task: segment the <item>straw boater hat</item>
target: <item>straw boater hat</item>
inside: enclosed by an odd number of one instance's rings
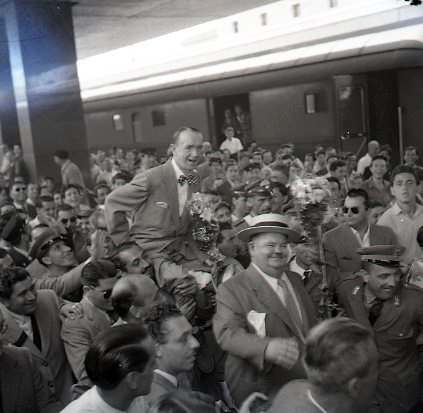
[[[284,216],[279,214],[270,213],[256,216],[251,219],[251,225],[247,228],[240,231],[237,235],[239,239],[245,242],[249,242],[252,236],[261,233],[280,233],[286,236],[288,243],[296,243],[300,241],[302,237],[300,233],[288,227],[288,218]]]

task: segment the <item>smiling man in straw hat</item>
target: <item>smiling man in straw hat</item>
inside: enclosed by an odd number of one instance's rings
[[[214,322],[214,329],[218,343],[228,354],[226,369],[226,381],[233,397],[238,405],[252,392],[259,391],[272,398],[284,384],[294,379],[307,377],[300,356],[304,348],[305,336],[310,327],[315,323],[315,314],[313,305],[297,275],[285,270],[288,257],[288,244],[299,240],[301,235],[288,227],[286,218],[278,214],[263,214],[254,217],[249,227],[239,232],[238,237],[247,243],[251,257],[251,265],[244,271],[219,286],[217,297],[217,311]]]

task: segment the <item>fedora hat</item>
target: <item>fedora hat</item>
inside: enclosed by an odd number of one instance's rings
[[[288,243],[296,243],[300,241],[302,237],[300,233],[288,227],[288,219],[281,214],[269,213],[256,216],[251,219],[251,225],[247,228],[240,231],[237,235],[239,239],[245,242],[249,242],[252,236],[261,233],[280,233],[286,236]]]

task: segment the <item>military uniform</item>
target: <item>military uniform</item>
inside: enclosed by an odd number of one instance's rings
[[[419,354],[416,340],[423,323],[423,292],[414,288],[398,285],[395,294],[390,298],[385,300],[375,321],[371,325],[371,307],[366,290],[366,284],[361,276],[354,279],[346,280],[340,284],[339,291],[341,304],[344,308],[348,316],[359,322],[373,331],[379,354],[379,373],[374,404],[368,413],[405,413],[422,411],[418,408],[422,394],[421,367],[419,363]],[[393,255],[382,253],[375,254],[380,246],[359,249],[365,260],[377,265],[388,266],[399,265],[399,256],[395,260]],[[386,252],[389,247],[392,251],[396,246],[384,246]]]

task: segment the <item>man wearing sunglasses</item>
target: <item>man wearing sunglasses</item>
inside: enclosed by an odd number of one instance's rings
[[[63,322],[61,335],[64,342],[67,356],[75,377],[79,380],[85,375],[84,360],[86,353],[94,339],[98,334],[111,326],[114,323],[109,314],[113,309],[111,298],[112,290],[118,279],[116,267],[110,261],[104,260],[96,260],[90,262],[83,267],[81,275],[81,283],[83,286],[83,298],[81,302],[83,314],[82,318],[67,319]]]
[[[15,182],[12,186],[9,193],[11,199],[12,199],[13,203],[17,210],[21,210],[25,212],[32,219],[36,218],[37,212],[35,206],[27,203],[27,188],[25,184],[20,182]]]
[[[342,210],[345,222],[325,233],[323,237],[323,241],[325,253],[325,260],[328,265],[339,269],[339,281],[356,277],[353,274],[361,269],[361,259],[359,255],[356,251],[358,248],[376,245],[394,245],[397,243],[396,236],[390,228],[373,224],[369,224],[369,197],[366,191],[362,189],[351,189],[348,193],[343,206]]]
[[[65,204],[57,207],[56,211],[57,225],[61,235],[64,239],[67,245],[73,249],[77,262],[81,263],[90,257],[86,244],[86,240],[84,236],[77,227],[77,215],[75,210],[70,206]]]

